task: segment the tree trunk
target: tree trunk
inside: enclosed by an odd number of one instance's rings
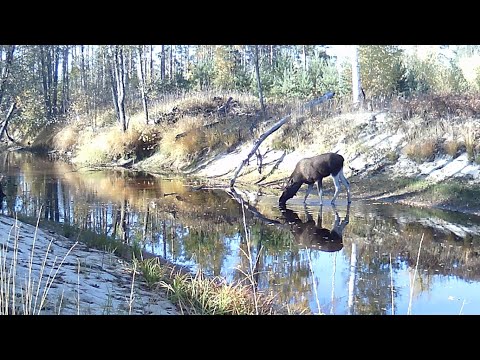
[[[115,75],[114,74],[114,65],[113,60],[112,58],[108,65],[108,71],[110,79],[111,85],[112,100],[113,100],[115,112],[117,120],[118,122],[120,118],[118,106],[118,100]]]
[[[53,91],[52,93],[53,73],[53,68],[52,70],[53,64],[52,54],[53,52],[53,46],[46,46],[46,63],[47,87],[49,103],[49,110],[48,108],[49,119],[52,120],[53,118],[53,106],[52,99]]]
[[[8,123],[13,113],[16,108],[16,103],[14,102],[11,106],[8,112],[4,123],[0,131],[0,141],[2,138],[4,133],[7,133],[9,140],[14,141],[8,136],[7,129]]]
[[[127,124],[125,110],[125,78],[124,63],[123,50],[121,46],[115,44],[114,48],[113,61],[113,70],[115,82],[115,97],[117,101],[118,116],[118,120],[124,133],[127,129]]]
[[[68,65],[69,47],[70,46],[66,45],[63,51],[62,72],[62,91],[61,108],[60,110],[62,114],[66,113],[68,109],[69,89],[69,74]]]
[[[160,78],[162,82],[164,81],[165,77],[165,45],[161,45],[161,53],[160,70]]]
[[[143,46],[141,44],[138,48],[138,52],[139,62],[138,72],[139,78],[142,102],[145,115],[146,124],[148,125],[149,121],[148,108],[148,102],[146,90],[145,77],[145,69],[144,52],[142,51]]]
[[[304,44],[302,47],[303,63],[304,70],[306,73],[307,69],[307,54],[306,47]]]
[[[84,97],[84,104],[86,113],[88,114],[90,113],[89,104],[88,98],[89,98],[88,88],[87,73],[86,67],[84,45],[81,45],[81,66],[80,70],[81,78],[81,83],[83,91]]]
[[[259,69],[259,60],[258,49],[258,45],[255,45],[254,50],[255,48],[255,69],[257,84],[259,95],[259,99],[264,119],[266,117],[266,113],[265,108],[263,96],[261,81]]]
[[[353,50],[352,63],[352,100],[354,104],[354,105],[358,105],[360,102],[361,96],[360,98],[361,90],[360,65],[358,47],[359,46],[355,45]]]
[[[42,82],[44,101],[45,111],[48,122],[49,121],[51,120],[51,104],[49,87],[48,78],[48,64],[47,66],[48,59],[46,59],[47,56],[43,45],[40,45],[40,56],[41,64],[42,72],[41,70],[42,76]]]
[[[149,75],[148,77],[150,85],[153,81],[154,77],[154,70],[153,53],[153,45],[150,45],[150,54],[149,71]]]
[[[2,72],[0,82],[0,107],[1,105],[6,86],[10,72],[13,61],[13,56],[15,49],[15,45],[12,45],[8,46],[7,51],[5,65]]]
[[[173,78],[173,72],[174,74],[173,65],[174,65],[173,58],[173,46],[175,45],[170,45],[170,60],[169,75],[169,79],[172,80]]]
[[[54,118],[57,116],[58,112],[57,97],[58,99],[58,79],[59,57],[60,54],[59,50],[59,46],[55,45],[53,49],[54,63],[53,74],[52,95],[52,114]]]

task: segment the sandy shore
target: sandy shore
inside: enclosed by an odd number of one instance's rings
[[[0,214],[0,314],[12,312],[11,304],[15,303],[15,314],[40,314],[83,315],[90,314],[175,315],[179,314],[174,304],[169,301],[161,290],[151,290],[138,272],[133,276],[133,270],[129,264],[114,254],[89,248],[83,244],[18,221]],[[13,292],[16,296],[14,301]]]

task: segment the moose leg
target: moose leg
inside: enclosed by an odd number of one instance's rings
[[[351,202],[350,185],[350,183],[349,182],[344,175],[343,170],[344,169],[340,170],[338,175],[341,181],[344,185],[346,189],[347,193],[348,201],[349,205]]]
[[[335,201],[340,191],[341,187],[340,177],[340,173],[339,173],[335,176],[332,175],[334,183],[335,189],[334,195],[331,201],[331,205],[335,205]]]
[[[323,194],[322,179],[318,179],[320,180],[317,180],[317,188],[320,201],[320,205],[323,205]]]
[[[303,202],[306,203],[307,198],[313,189],[313,184],[308,184],[308,187],[306,191],[305,197]]]

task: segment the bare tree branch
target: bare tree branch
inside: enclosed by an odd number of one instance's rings
[[[2,139],[3,135],[7,130],[8,123],[13,113],[16,108],[16,104],[14,101],[11,106],[8,112],[4,123],[0,131],[0,139]],[[7,135],[10,140],[12,140],[10,137],[10,136]]]
[[[290,119],[292,115],[290,114],[280,120],[273,125],[269,130],[264,133],[256,140],[252,149],[248,155],[246,159],[244,159],[237,169],[233,177],[230,182],[230,187],[233,188],[235,182],[237,177],[244,165],[248,163],[251,156],[256,153],[257,149],[266,138],[270,135],[277,130]],[[327,92],[326,94],[305,104],[302,108],[302,110],[308,109],[321,103],[327,100],[332,98],[334,96],[334,92]]]

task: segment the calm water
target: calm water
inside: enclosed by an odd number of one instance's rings
[[[336,314],[480,314],[480,217],[449,212],[417,209],[408,207],[355,201],[348,208],[342,196],[336,207],[315,205],[316,197],[311,196],[307,208],[300,204],[301,197],[293,198],[285,210],[277,207],[277,197],[264,195],[249,199],[243,194],[244,208],[238,194],[219,189],[196,189],[197,184],[183,180],[160,178],[141,173],[122,171],[76,171],[67,163],[50,161],[27,153],[3,153],[0,158],[0,173],[4,175],[3,214],[12,216],[16,213],[74,225],[119,238],[131,244],[136,242],[149,251],[175,262],[189,266],[194,271],[200,270],[209,275],[220,275],[231,281],[245,280],[245,274],[251,274],[260,289],[272,294],[279,303],[288,304],[293,308],[305,308],[313,313]],[[328,199],[332,193],[326,192],[324,196]]]

